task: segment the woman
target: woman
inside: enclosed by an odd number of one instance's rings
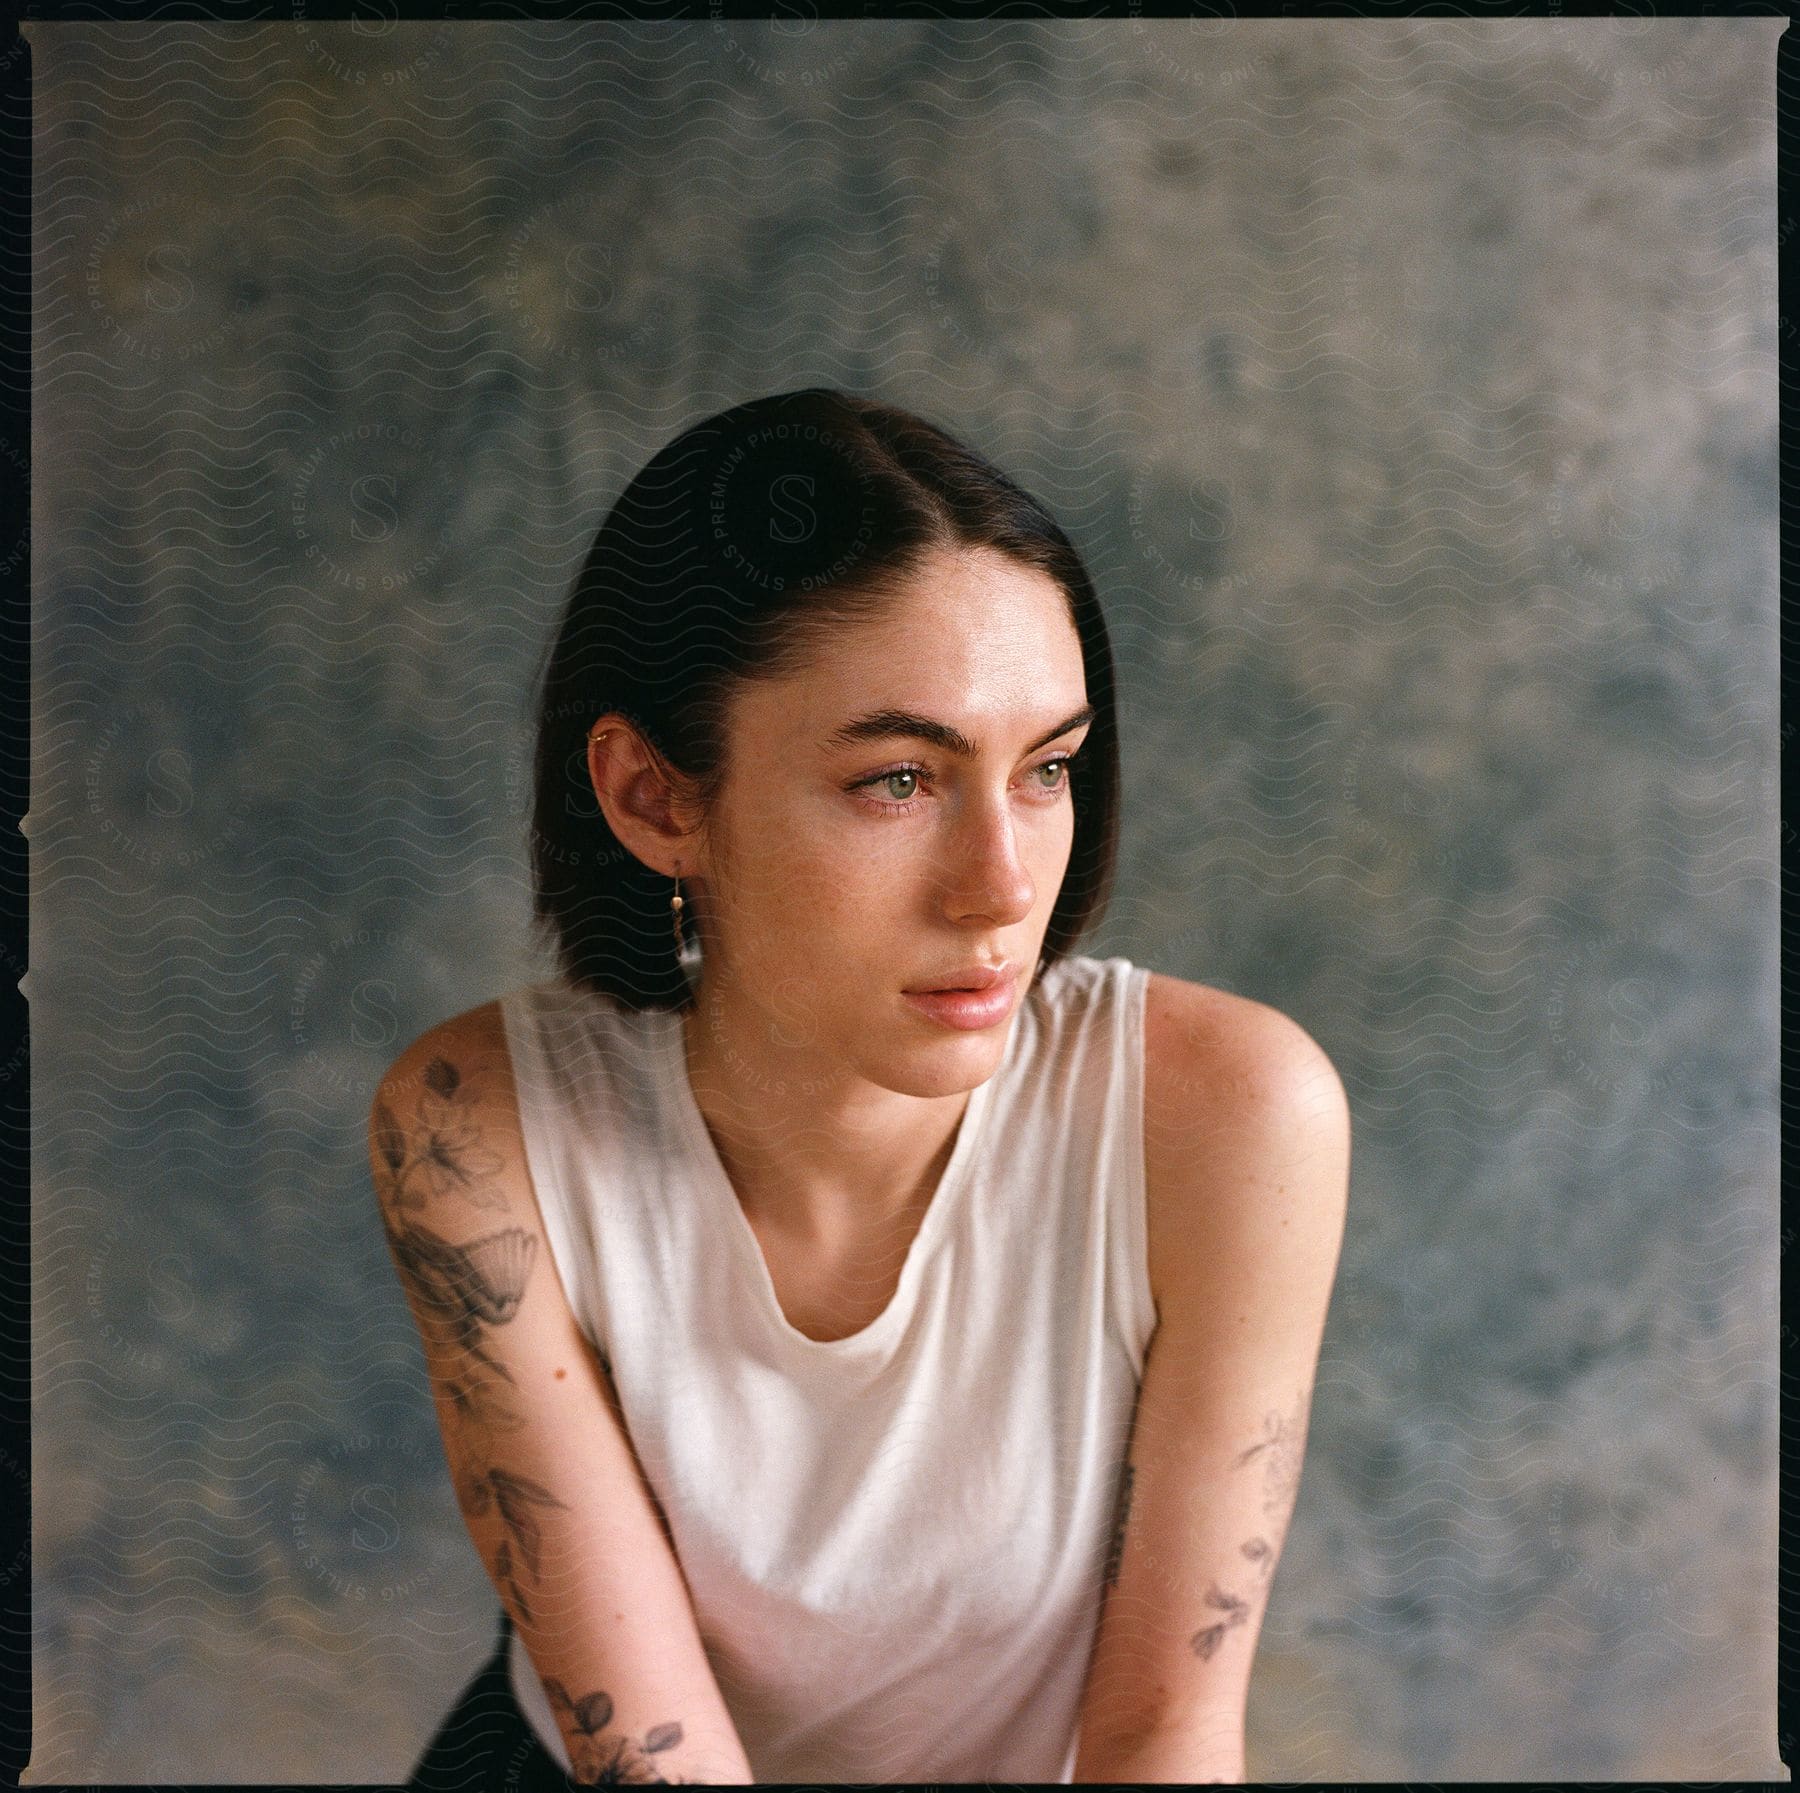
[[[1097,596],[1079,555],[1043,507],[967,446],[897,407],[813,388],[736,406],[685,431],[645,465],[604,521],[560,624],[542,683],[531,834],[536,908],[560,971],[426,1032],[392,1064],[371,1110],[371,1152],[388,1240],[421,1333],[460,1507],[503,1604],[499,1647],[418,1763],[418,1787],[611,1781],[1240,1780],[1249,1667],[1293,1501],[1346,1198],[1349,1124],[1340,1080],[1301,1027],[1258,1002],[1072,950],[1105,904],[1116,852],[1119,771],[1112,661]]]

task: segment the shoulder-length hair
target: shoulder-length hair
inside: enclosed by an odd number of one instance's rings
[[[829,635],[881,614],[932,553],[986,547],[1047,574],[1061,586],[1080,643],[1089,703],[1097,710],[1082,754],[1070,764],[1074,825],[1071,858],[1043,940],[1038,972],[1061,959],[1106,908],[1117,858],[1119,766],[1113,661],[1100,603],[1081,556],[1046,508],[973,449],[901,407],[817,386],[743,402],[689,427],[654,455],[624,490],[601,525],[572,589],[543,668],[534,757],[530,847],[534,918],[568,983],[635,1009],[682,1009],[692,1001],[671,918],[672,879],[643,865],[618,842],[597,802],[588,772],[587,731],[599,716],[615,710],[632,723],[706,813],[725,781],[724,717],[739,682],[798,672]]]

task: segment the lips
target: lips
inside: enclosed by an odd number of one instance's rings
[[[907,988],[907,994],[947,993],[957,991],[978,992],[990,989],[1003,982],[1012,975],[1013,967],[1004,964],[998,967],[973,965],[946,974],[941,978]]]

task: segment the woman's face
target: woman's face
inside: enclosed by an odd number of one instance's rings
[[[698,1026],[723,1013],[734,1040],[771,1048],[760,1069],[830,1077],[846,1067],[880,1086],[924,1097],[964,1091],[993,1073],[1030,980],[1071,853],[1074,823],[1068,759],[1088,736],[1081,648],[1061,588],[1048,576],[984,549],[939,556],[883,618],[842,636],[797,677],[743,687],[727,718],[727,777],[699,862],[708,927]],[[1014,971],[1011,1000],[1000,1019],[977,1031],[956,1030],[921,1012],[904,993],[970,966],[1004,963]],[[878,732],[884,712],[926,719],[964,736],[974,753],[912,734]]]

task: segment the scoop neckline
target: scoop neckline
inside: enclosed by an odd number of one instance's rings
[[[664,1010],[660,1038],[666,1089],[671,1089],[684,1141],[697,1173],[696,1179],[717,1214],[769,1331],[786,1342],[794,1352],[820,1360],[862,1358],[891,1346],[916,1304],[923,1271],[960,1205],[998,1084],[1017,1059],[1019,1030],[1029,1024],[1026,1001],[1015,1007],[1002,1056],[993,1073],[970,1092],[951,1152],[908,1249],[894,1292],[880,1314],[856,1332],[831,1340],[813,1339],[793,1325],[782,1310],[764,1253],[742,1209],[693,1092],[686,1059],[681,1010]]]

